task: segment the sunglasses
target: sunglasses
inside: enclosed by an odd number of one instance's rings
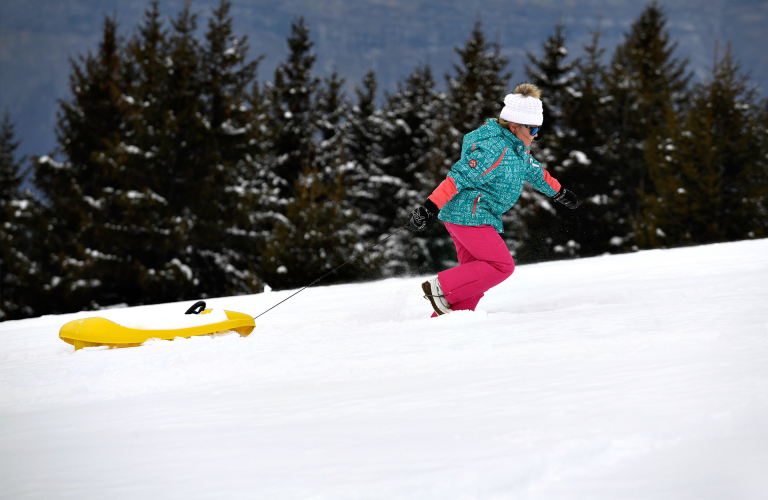
[[[528,125],[522,125],[525,127],[528,129],[529,129],[530,133],[532,136],[536,134],[540,129],[541,128],[540,126]]]

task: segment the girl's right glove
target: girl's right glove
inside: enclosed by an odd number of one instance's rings
[[[573,192],[569,191],[563,187],[553,198],[556,201],[564,205],[570,209],[574,209],[578,207],[580,203],[576,196]]]
[[[419,231],[423,230],[437,219],[437,215],[439,211],[435,203],[428,199],[423,205],[416,208],[410,213],[405,224],[406,228],[412,231]]]

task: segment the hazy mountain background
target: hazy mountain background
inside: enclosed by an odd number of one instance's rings
[[[518,0],[459,1],[391,0],[294,0],[282,1],[246,0],[232,2],[236,34],[249,36],[250,56],[266,55],[259,69],[259,81],[271,80],[274,68],[287,54],[286,38],[293,18],[303,16],[310,28],[318,57],[314,71],[322,77],[337,68],[351,90],[369,68],[376,70],[382,90],[392,90],[419,63],[430,63],[440,77],[458,60],[453,48],[468,39],[475,20],[480,19],[489,38],[499,40],[515,74],[513,82],[524,80],[525,52],[541,53],[541,45],[559,18],[568,28],[570,53],[577,57],[582,48],[598,25],[604,33],[603,42],[608,56],[647,3],[627,0],[547,0],[535,2]],[[132,32],[150,3],[145,0],[3,0],[0,4],[0,107],[8,109],[22,143],[17,153],[29,155],[50,153],[55,145],[56,99],[67,97],[68,59],[97,48],[104,15],[116,15],[122,35]],[[768,70],[764,51],[768,44],[768,0],[669,0],[660,2],[668,17],[668,30],[678,44],[677,57],[687,57],[697,80],[706,77],[714,56],[715,41],[732,44],[732,53],[752,75],[752,81],[764,96]],[[192,8],[201,15],[198,25],[204,29],[210,9],[218,0],[196,0]],[[176,14],[184,3],[180,0],[165,0],[160,7],[168,17]]]

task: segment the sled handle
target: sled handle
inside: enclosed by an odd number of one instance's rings
[[[200,314],[204,309],[205,311],[206,303],[203,301],[199,301],[194,304],[187,310],[185,314],[189,315],[190,314]]]

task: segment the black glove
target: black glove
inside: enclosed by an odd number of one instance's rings
[[[434,202],[429,199],[427,199],[423,205],[416,208],[410,213],[405,224],[406,228],[412,231],[419,231],[423,230],[437,219],[438,209]]]
[[[569,191],[563,187],[553,198],[556,201],[564,205],[570,209],[574,209],[578,207],[580,203],[576,196],[573,192]]]

